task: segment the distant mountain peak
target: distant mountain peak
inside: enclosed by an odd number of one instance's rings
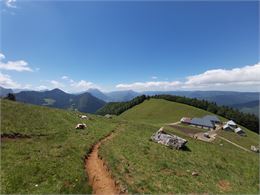
[[[49,91],[50,92],[55,92],[58,93],[56,92],[61,93],[65,93],[65,92],[58,88],[56,88]]]

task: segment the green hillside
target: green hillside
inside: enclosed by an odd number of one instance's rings
[[[150,99],[144,102],[123,113],[120,117],[126,121],[126,128],[117,137],[101,146],[101,155],[107,162],[115,178],[125,185],[131,193],[202,193],[257,194],[259,190],[259,163],[258,154],[251,152],[247,152],[229,143],[218,138],[214,142],[209,143],[193,139],[177,129],[166,127],[167,131],[180,136],[188,140],[187,149],[183,151],[172,150],[162,145],[150,141],[149,139],[154,132],[163,124],[178,121],[182,116],[195,117],[203,116],[210,113],[187,105],[161,100]],[[223,132],[222,136],[228,138],[237,143],[245,147],[251,144],[258,144],[259,137],[257,134],[245,129],[248,137],[242,137],[233,133],[227,133]],[[192,176],[192,171],[198,172],[199,176]]]
[[[179,103],[167,101],[168,100],[158,99],[150,99],[126,111],[119,116],[123,118],[124,119],[131,120],[148,123],[153,124],[157,124],[172,123],[178,121],[183,117],[200,117],[210,113],[201,109],[196,108],[191,106]]]
[[[1,140],[1,194],[12,193],[28,193],[32,194],[41,193],[49,194],[74,193],[90,193],[90,189],[87,185],[87,177],[84,172],[84,156],[89,151],[91,146],[100,139],[116,128],[118,122],[91,115],[92,120],[85,121],[89,128],[82,130],[77,130],[74,128],[77,123],[81,122],[76,112],[71,112],[63,110],[25,104],[3,100],[1,102],[1,134],[5,133],[10,134],[18,133],[29,136],[32,138],[5,139]]]
[[[128,110],[120,115],[120,118],[141,123],[156,125],[158,127],[169,123],[173,123],[179,121],[183,117],[201,117],[212,113],[206,111],[201,109],[184,104],[169,101],[161,99],[149,99],[138,105]],[[246,128],[241,126],[246,133],[248,137],[242,137],[231,132],[221,132],[220,135],[231,140],[232,141],[245,147],[249,149],[251,145],[258,145],[259,141],[259,136],[255,133],[251,131]],[[228,120],[222,117],[218,117],[223,121],[227,121]]]
[[[90,114],[91,120],[83,121],[78,116],[77,112],[19,103],[6,100],[1,100],[1,134],[14,134],[26,135],[26,138],[6,139],[1,139],[1,193],[24,193],[36,194],[43,193],[48,194],[52,193],[60,194],[64,193],[77,194],[91,193],[91,188],[87,185],[88,180],[84,170],[84,156],[89,152],[92,145],[112,131],[120,128],[112,139],[102,144],[99,153],[108,166],[114,178],[131,193],[206,193],[257,194],[259,189],[259,163],[258,155],[252,152],[248,152],[218,138],[212,143],[203,142],[189,137],[179,130],[166,126],[166,131],[173,133],[188,140],[187,150],[172,150],[160,144],[149,141],[152,134],[165,124],[178,121],[182,116],[193,117],[199,117],[210,113],[191,106],[159,99],[150,99],[128,110],[119,116],[115,116],[111,119]],[[247,148],[251,145],[257,145],[259,138],[257,134],[242,127],[247,133],[248,137],[242,137],[233,133],[221,132],[221,136]],[[84,130],[75,130],[75,124],[85,122],[89,127]],[[199,176],[192,176],[193,171],[197,172]]]

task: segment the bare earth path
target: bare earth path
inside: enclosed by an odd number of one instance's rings
[[[120,190],[119,189],[116,185],[107,168],[104,164],[103,160],[99,158],[98,153],[100,145],[109,139],[111,139],[114,135],[113,131],[112,133],[100,141],[96,144],[94,146],[92,151],[88,157],[85,161],[85,169],[87,174],[88,174],[90,185],[92,186],[93,190],[93,194],[104,195],[120,194]]]

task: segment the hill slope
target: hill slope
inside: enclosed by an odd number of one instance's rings
[[[45,106],[58,108],[75,110],[75,109],[81,112],[94,113],[100,108],[104,106],[105,102],[93,96],[89,93],[85,93],[77,95],[70,94],[66,93],[59,89],[53,89],[53,90],[41,92],[35,91],[23,91],[16,94],[15,93],[16,99],[17,101],[27,103],[38,105],[42,105]]]
[[[235,194],[257,194],[259,191],[259,174],[258,154],[245,151],[217,137],[212,143],[208,143],[194,139],[188,136],[183,132],[175,128],[165,127],[167,131],[188,140],[187,146],[187,150],[172,150],[162,145],[150,141],[150,137],[154,133],[164,124],[178,121],[182,116],[195,117],[202,116],[209,113],[203,110],[197,108],[182,104],[159,99],[150,99],[122,113],[119,117],[127,121],[126,129],[114,139],[101,146],[101,155],[108,163],[115,178],[125,185],[131,193],[160,194],[175,193],[188,194],[192,193]],[[251,145],[258,145],[259,136],[255,133],[243,128],[247,132],[247,137],[242,137],[234,133],[225,132],[221,132],[221,136],[247,148]],[[192,172],[197,172],[199,176],[192,176]]]
[[[204,110],[199,109],[191,106],[179,103],[167,101],[168,100],[158,99],[149,99],[138,105],[124,112],[119,116],[125,119],[144,122],[154,124],[158,124],[169,123],[178,121],[183,117],[198,117],[206,115],[211,113]]]
[[[259,100],[254,100],[256,101],[251,101],[244,103],[231,105],[231,107],[237,108],[238,109],[243,112],[247,113],[251,113],[257,115],[255,116],[259,116]]]
[[[198,108],[183,104],[169,101],[161,99],[149,99],[138,105],[122,113],[119,117],[126,120],[131,121],[148,124],[155,125],[158,127],[169,123],[173,123],[179,121],[183,117],[201,117],[209,114],[212,115],[212,113],[206,111]],[[258,145],[258,135],[246,128],[241,126],[244,131],[247,133],[247,138],[236,135],[234,137],[234,133],[226,132],[221,132],[222,136],[232,140],[236,143],[244,146],[249,149],[251,145]],[[223,121],[227,121],[228,120],[222,117],[218,117]]]
[[[184,194],[202,194],[206,193],[213,194],[257,194],[259,191],[259,172],[258,155],[244,151],[224,141],[217,139],[212,143],[208,143],[193,139],[174,129],[168,129],[167,131],[184,138],[188,141],[187,150],[172,150],[160,144],[149,141],[150,136],[159,129],[150,125],[140,124],[136,123],[128,123],[126,129],[114,139],[101,146],[101,155],[107,162],[114,177],[118,180],[133,194],[173,194],[177,193]],[[192,172],[197,172],[199,176],[192,176]]]
[[[28,194],[26,193],[35,194],[39,193],[50,194],[61,194],[65,193],[76,194],[80,194],[91,193],[90,189],[87,185],[87,177],[84,171],[84,157],[91,147],[95,143],[113,130],[117,124],[113,119],[108,120],[101,117],[91,116],[92,120],[84,121],[78,117],[78,112],[67,111],[63,110],[26,104],[5,100],[1,100],[1,135],[5,134],[14,135],[18,133],[27,137],[14,139],[8,138],[1,138],[1,194],[15,193]],[[75,125],[81,122],[85,122],[89,128],[83,130],[75,130]]]

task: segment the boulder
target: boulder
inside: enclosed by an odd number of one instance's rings
[[[184,139],[175,135],[169,134],[165,132],[164,132],[163,128],[160,128],[156,133],[151,136],[151,140],[158,143],[165,145],[171,148],[172,150],[173,148],[178,149],[183,148],[187,142],[188,141]]]

